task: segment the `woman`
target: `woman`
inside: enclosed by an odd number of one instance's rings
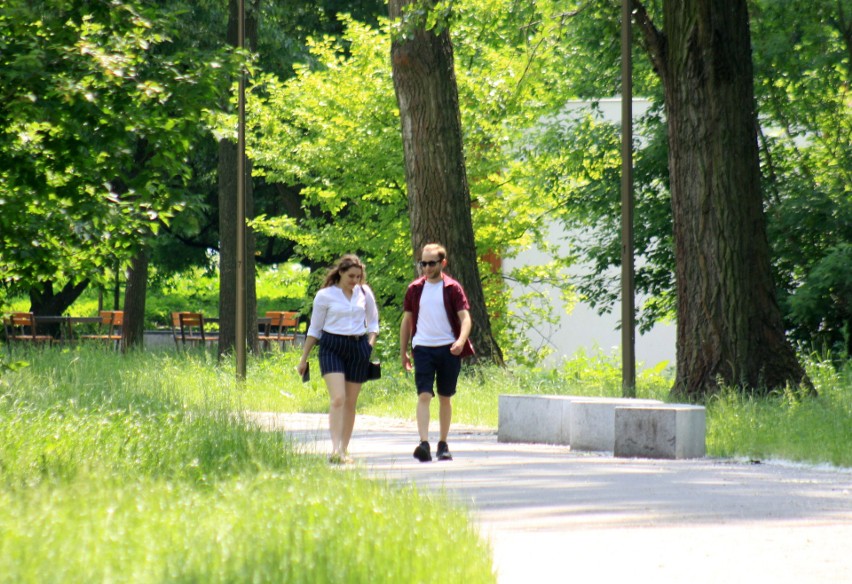
[[[329,271],[321,288],[314,299],[310,325],[308,329],[301,359],[296,368],[301,376],[308,366],[307,359],[314,345],[319,344],[319,364],[330,398],[329,427],[332,445],[332,452],[329,459],[332,463],[350,462],[348,446],[354,427],[357,400],[362,384],[367,378],[370,358],[379,330],[378,311],[374,295],[366,283],[365,267],[357,256],[347,253]]]

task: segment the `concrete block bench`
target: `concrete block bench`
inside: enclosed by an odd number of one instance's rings
[[[577,439],[591,450],[613,450],[613,411],[616,406],[634,403],[663,403],[656,400],[639,400],[623,398],[594,397],[570,395],[499,395],[498,400],[498,442],[542,443],[547,444],[570,445],[575,448],[573,440]],[[591,407],[587,404],[604,404],[604,421],[600,422],[599,410],[590,413]],[[605,435],[602,439],[594,426],[603,422]],[[574,406],[579,403],[583,404],[580,414],[574,414]],[[582,428],[575,432],[574,423]]]
[[[570,432],[569,441],[572,450],[583,451],[613,451],[615,442],[615,409],[620,406],[643,405],[658,405],[664,403],[658,400],[626,398],[584,397],[575,399],[571,401],[569,416],[569,424]]]
[[[569,414],[568,409],[572,396],[520,395],[499,395],[498,400],[498,442],[539,443],[569,445]]]
[[[705,457],[706,451],[706,413],[704,407],[684,404],[663,404],[645,406],[635,405],[615,408],[614,429],[615,436],[614,457],[632,457],[674,459]]]

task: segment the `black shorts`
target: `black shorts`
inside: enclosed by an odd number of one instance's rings
[[[439,396],[450,397],[456,393],[457,380],[461,369],[461,357],[454,355],[450,352],[451,345],[435,347],[418,346],[412,350],[415,372],[415,381],[418,394],[427,392],[436,395],[432,385],[437,385],[437,392]]]
[[[323,331],[319,343],[319,363],[322,376],[328,373],[343,373],[346,381],[356,383],[362,383],[366,381],[368,376],[368,367],[372,350],[367,335],[355,336],[337,335]]]

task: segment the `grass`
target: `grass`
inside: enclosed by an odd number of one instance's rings
[[[438,495],[418,492],[414,487],[369,480],[358,473],[329,468],[321,456],[301,452],[281,434],[261,431],[245,421],[241,411],[326,412],[329,399],[320,376],[303,385],[294,370],[298,355],[294,351],[249,358],[246,382],[235,383],[233,363],[218,363],[211,352],[148,351],[121,355],[94,347],[71,350],[51,349],[19,355],[28,365],[0,363],[0,582],[173,582],[434,582],[445,581],[494,582],[490,552],[464,511]],[[781,459],[852,467],[852,364],[838,371],[827,362],[811,357],[805,362],[820,396],[807,398],[790,391],[759,399],[729,389],[707,403],[707,455]],[[454,422],[496,427],[498,394],[546,394],[621,395],[618,356],[579,354],[554,370],[478,368],[465,369],[454,404]],[[415,404],[413,379],[395,363],[385,362],[382,380],[364,385],[359,413],[413,419]],[[667,399],[672,374],[661,366],[638,374],[637,397]]]
[[[840,373],[828,362],[811,359],[807,363],[808,374],[818,391],[818,397],[805,397],[794,391],[783,391],[761,398],[735,392],[730,388],[708,402],[708,448],[715,456],[732,457],[739,456],[754,459],[779,459],[807,463],[827,463],[837,466],[852,467],[852,368],[852,362],[848,362]]]
[[[353,471],[330,468],[322,457],[301,452],[281,434],[261,431],[236,414],[247,390],[237,389],[231,377],[203,354],[139,353],[123,356],[96,349],[61,351],[53,349],[24,355],[31,365],[3,373],[0,389],[0,582],[391,582],[494,581],[490,550],[472,525],[466,511],[435,495],[417,492],[416,488],[370,480]]]

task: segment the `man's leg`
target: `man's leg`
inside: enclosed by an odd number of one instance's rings
[[[430,413],[430,403],[433,396],[428,392],[422,392],[418,394],[417,410],[416,408],[418,431],[421,440],[414,451],[413,456],[421,462],[428,462],[432,460],[431,449],[428,440],[429,423]]]
[[[430,419],[430,407],[432,396],[429,392],[423,392],[418,395],[418,402],[416,410],[417,423],[419,435],[421,442],[428,442],[428,435]]]
[[[456,388],[461,367],[461,359],[451,353],[448,345],[441,355],[440,366],[436,368],[436,381],[438,390],[439,402],[440,439],[437,445],[437,457],[439,461],[453,460],[449,451],[447,440],[452,419],[452,409],[451,398],[456,392]]]
[[[439,395],[439,412],[440,434],[440,442],[446,442],[452,419],[452,410],[451,397],[443,396]]]
[[[431,400],[434,395],[433,388],[435,377],[435,371],[433,359],[433,349],[429,347],[415,347],[411,353],[414,359],[415,383],[418,394],[418,401],[416,411],[418,430],[420,441],[414,452],[414,457],[424,463],[432,460],[430,446],[428,442]]]

